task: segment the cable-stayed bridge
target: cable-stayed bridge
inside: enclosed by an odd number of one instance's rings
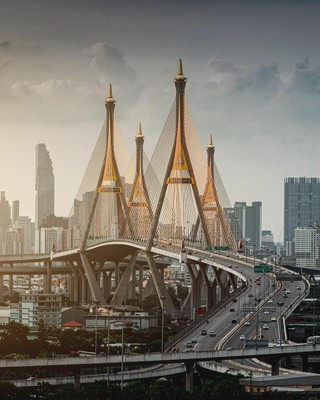
[[[245,282],[244,276],[212,261],[202,263],[199,254],[209,246],[222,246],[236,252],[237,244],[223,208],[229,206],[226,194],[218,171],[214,161],[215,148],[210,134],[206,158],[202,149],[186,103],[185,88],[187,82],[180,59],[177,77],[175,79],[176,95],[168,117],[152,157],[148,163],[143,149],[144,139],[140,123],[135,139],[136,145],[135,167],[122,171],[124,150],[117,134],[115,118],[115,102],[111,84],[105,101],[106,115],[105,122],[69,217],[67,232],[63,232],[57,242],[51,256],[52,261],[64,261],[73,265],[74,270],[81,270],[89,287],[92,299],[105,305],[107,299],[100,287],[99,265],[107,261],[119,262],[125,258],[129,258],[127,268],[118,280],[116,292],[111,303],[118,304],[123,302],[128,284],[134,279],[135,263],[139,253],[145,256],[155,290],[169,312],[173,310],[173,304],[165,286],[163,278],[155,262],[155,257],[160,256],[185,262],[196,286],[207,285],[207,308],[222,300],[224,293],[228,293],[231,286],[236,287],[236,277]],[[201,305],[201,295],[198,289],[198,295],[192,294],[194,306]],[[207,272],[209,268],[214,278],[209,281]]]

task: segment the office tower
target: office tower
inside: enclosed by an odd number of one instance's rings
[[[294,238],[295,250],[296,266],[303,268],[304,267],[320,267],[320,226],[313,226],[315,227],[297,228],[294,231]]]
[[[263,248],[267,249],[271,252],[275,252],[276,250],[274,239],[272,232],[269,230],[262,230],[262,236],[261,240],[262,240],[261,244]]]
[[[261,248],[261,240],[262,218],[262,203],[257,201],[252,203],[251,207],[244,202],[236,202],[234,205],[234,212],[236,217],[239,221],[240,228],[242,232],[243,239],[250,239],[250,243],[253,243],[257,248]]]
[[[12,224],[13,226],[16,222],[19,216],[19,200],[16,200],[12,202]]]
[[[23,230],[23,254],[33,254],[34,252],[35,240],[35,223],[30,221],[32,220],[27,216],[19,216],[16,221],[15,225],[13,226],[16,228],[22,228]]]
[[[1,254],[5,254],[5,246],[6,232],[10,226],[11,222],[10,216],[11,212],[10,206],[8,200],[6,200],[5,193],[6,192],[2,191],[0,193],[0,252]]]
[[[284,244],[286,247],[286,255],[291,256],[293,253],[293,240],[296,228],[303,228],[313,226],[320,221],[320,178],[308,178],[304,177],[296,178],[290,177],[284,179]]]
[[[35,219],[35,228],[38,229],[42,222],[43,217],[46,215],[54,214],[54,177],[52,164],[48,150],[46,148],[46,144],[41,143],[36,146],[36,196]]]

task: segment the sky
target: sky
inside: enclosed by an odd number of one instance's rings
[[[275,241],[283,240],[283,190],[285,177],[320,177],[319,138],[320,116],[320,27],[319,22],[320,2],[291,0],[264,1],[252,0],[221,1],[209,0],[0,0],[0,190],[5,192],[10,203],[17,198],[20,202],[20,215],[28,215],[34,220],[35,196],[35,145],[45,143],[52,159],[56,184],[55,215],[68,216],[105,118],[104,101],[109,83],[113,84],[113,93],[117,102],[116,111],[117,125],[126,140],[133,140],[140,121],[145,138],[145,149],[150,157],[156,144],[175,96],[174,82],[179,58],[183,59],[184,73],[187,78],[186,98],[204,148],[211,132],[216,149],[215,158],[231,204],[237,201],[262,201],[262,228],[273,231]]]

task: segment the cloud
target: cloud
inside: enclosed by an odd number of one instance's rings
[[[135,69],[130,65],[128,63],[123,52],[114,46],[111,46],[103,42],[99,42],[94,44],[89,48],[84,51],[89,60],[91,68],[97,73],[100,84],[106,90],[108,84],[112,84],[114,89],[113,93],[116,98],[121,98],[122,104],[126,108],[134,106],[137,102],[141,93],[142,85],[137,82],[137,77]]]
[[[1,41],[0,44],[0,50],[2,49],[7,50],[9,49],[11,45],[11,41],[7,40],[5,41]]]
[[[220,58],[213,58],[208,62],[209,67],[213,69],[214,73],[231,74],[238,74],[242,72],[242,68],[235,65],[228,61],[221,60]]]
[[[288,84],[287,89],[292,92],[296,92],[304,94],[316,95],[320,95],[320,68],[311,68],[309,59],[307,58],[302,62],[296,63],[296,67],[292,78]]]
[[[96,71],[104,80],[108,78],[112,80],[119,79],[119,78],[134,81],[136,80],[136,74],[135,69],[128,65],[128,64],[123,53],[113,46],[110,46],[105,43],[100,42],[93,45],[85,51],[90,60],[90,64]]]
[[[253,72],[245,74],[239,77],[236,77],[234,80],[233,90],[237,92],[244,92],[249,90],[269,97],[277,93],[281,85],[281,83],[278,63],[273,62],[273,63],[266,65],[259,65]]]
[[[28,80],[16,82],[12,85],[12,90],[25,93],[32,92],[43,96],[47,96],[60,94],[65,95],[66,91],[71,89],[74,90],[74,83],[70,80],[58,80],[51,79],[40,82],[39,84],[31,84]]]

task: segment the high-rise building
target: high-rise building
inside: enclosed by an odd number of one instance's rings
[[[303,268],[304,267],[320,267],[320,226],[313,226],[315,227],[297,228],[294,230],[295,234],[294,238],[295,250],[296,266]]]
[[[262,203],[257,201],[252,203],[251,207],[244,202],[236,202],[234,205],[234,213],[239,222],[239,225],[242,232],[242,239],[250,239],[250,242],[254,244],[257,248],[261,248],[261,241],[262,219]]]
[[[296,228],[303,228],[313,226],[320,221],[320,178],[308,178],[304,177],[296,178],[290,177],[284,179],[284,244],[286,247],[286,255],[290,256],[294,253],[293,244],[293,240]]]
[[[54,214],[54,193],[55,183],[52,164],[48,150],[46,148],[46,144],[41,143],[36,146],[36,195],[35,218],[35,228],[38,229],[42,222],[43,217],[46,215]]]
[[[16,221],[15,225],[13,226],[17,227],[21,227],[23,230],[23,254],[32,254],[34,253],[35,241],[35,225],[28,216],[19,216]]]
[[[0,193],[0,252],[1,254],[5,254],[5,245],[6,233],[11,223],[11,219],[10,217],[11,213],[11,209],[8,200],[6,200],[5,193],[6,192],[2,191]]]
[[[16,222],[19,216],[19,200],[14,200],[12,203],[12,224],[13,226]]]

